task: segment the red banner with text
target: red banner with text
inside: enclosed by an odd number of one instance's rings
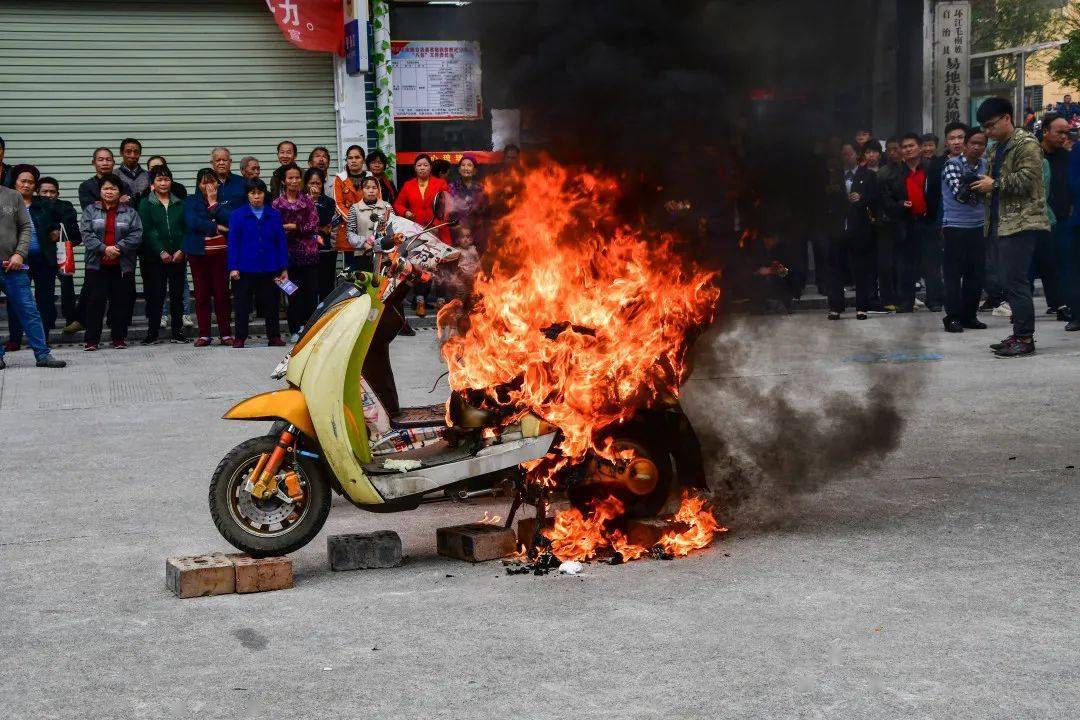
[[[331,52],[344,55],[344,16],[342,0],[266,0],[266,4],[286,39],[292,44],[306,50]]]

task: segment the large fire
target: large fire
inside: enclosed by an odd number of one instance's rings
[[[514,177],[511,189],[489,185],[488,189],[507,197],[507,211],[494,226],[486,271],[476,276],[471,304],[450,303],[439,314],[440,327],[464,315],[464,320],[442,347],[452,390],[467,393],[472,402],[498,410],[508,424],[529,412],[560,429],[563,438],[547,457],[526,466],[528,482],[549,487],[557,483],[563,470],[580,462],[590,452],[614,462],[628,462],[604,431],[633,417],[641,410],[673,400],[688,373],[687,354],[694,332],[711,321],[719,296],[715,273],[696,266],[675,250],[676,238],[618,218],[615,208],[621,192],[614,177],[563,167],[548,159]],[[618,526],[626,508],[615,496],[595,502],[587,515],[575,508],[560,513],[547,534],[551,553],[561,560],[582,560],[616,553],[627,562],[654,551],[671,557],[708,544],[720,528],[702,500],[686,497],[675,521],[677,529],[666,533],[653,548],[632,544]]]
[[[514,410],[510,421],[530,412],[561,429],[564,438],[557,449],[562,462],[541,465],[548,476],[562,465],[580,460],[591,449],[604,456],[598,441],[604,429],[665,398],[676,397],[687,373],[686,355],[691,331],[710,322],[719,297],[714,273],[695,267],[673,250],[673,238],[619,223],[613,209],[620,192],[615,179],[586,172],[573,172],[549,160],[521,174],[519,186],[492,235],[490,272],[477,275],[474,290],[476,301],[468,310],[465,333],[451,337],[443,346],[452,390],[482,392],[487,402]],[[440,314],[440,322],[461,310],[459,306],[446,306]]]

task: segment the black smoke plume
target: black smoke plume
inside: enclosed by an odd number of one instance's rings
[[[767,521],[784,515],[791,508],[790,499],[818,491],[831,482],[872,470],[897,448],[902,438],[910,408],[924,381],[927,370],[882,362],[842,362],[833,341],[816,335],[816,327],[798,327],[790,319],[779,334],[775,324],[763,325],[744,320],[715,329],[699,341],[695,376],[683,391],[683,403],[701,438],[709,483],[718,510],[732,520]],[[918,330],[891,338],[890,348],[918,346]],[[862,346],[858,355],[872,358],[873,347]],[[832,367],[824,367],[807,359],[820,357]]]

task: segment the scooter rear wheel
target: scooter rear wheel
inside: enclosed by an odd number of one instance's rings
[[[221,535],[236,548],[255,557],[282,555],[296,551],[315,538],[322,527],[329,512],[331,495],[329,486],[318,463],[303,457],[296,457],[287,469],[296,472],[303,500],[300,508],[279,498],[257,499],[244,489],[244,484],[262,454],[273,452],[278,437],[262,436],[247,440],[235,447],[220,462],[213,475],[209,490],[209,502],[212,518]]]
[[[611,437],[615,451],[633,459],[622,463],[617,470],[609,461],[594,457],[587,459],[583,480],[568,491],[568,498],[573,506],[585,512],[596,501],[612,495],[624,503],[626,518],[652,518],[662,511],[677,482],[668,450],[662,440],[642,426],[631,424],[621,428]]]

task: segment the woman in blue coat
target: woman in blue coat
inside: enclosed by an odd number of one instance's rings
[[[261,179],[248,181],[247,194],[248,204],[236,209],[229,218],[229,232],[227,248],[227,265],[233,285],[236,333],[233,348],[243,348],[248,332],[248,317],[252,293],[257,296],[257,305],[264,313],[269,346],[284,346],[279,327],[279,299],[276,281],[288,279],[287,270],[288,259],[285,231],[280,213],[266,202],[267,187]]]

